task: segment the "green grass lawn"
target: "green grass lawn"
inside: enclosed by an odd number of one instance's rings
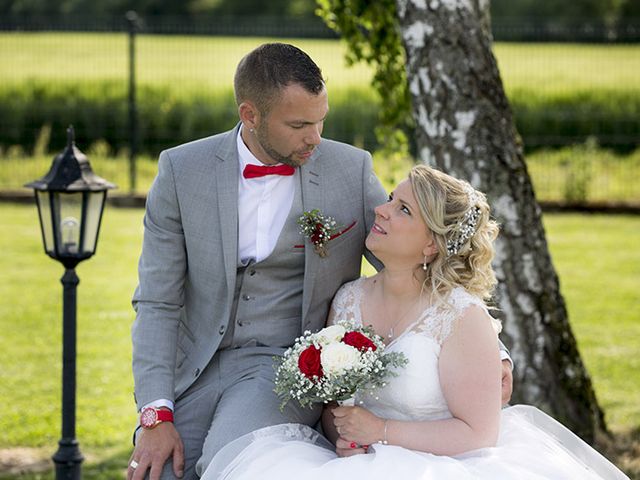
[[[511,100],[532,106],[538,102],[562,107],[564,97],[597,99],[595,110],[580,114],[586,118],[599,114],[597,106],[616,104],[604,113],[625,112],[623,117],[632,121],[636,104],[625,100],[640,97],[640,45],[601,45],[497,43],[494,48],[507,93]],[[92,85],[112,80],[126,88],[128,62],[127,35],[123,33],[66,33],[2,32],[0,38],[0,86],[17,85],[26,90],[30,80],[38,80],[34,97],[40,88],[55,89],[55,85],[77,84],[91,91]],[[231,91],[233,73],[240,58],[260,43],[274,39],[229,37],[138,35],[136,80],[140,86],[167,86],[170,97],[189,96],[195,92]],[[539,200],[581,200],[581,194],[591,201],[640,202],[640,153],[618,154],[598,148],[590,151],[579,146],[553,151],[537,151],[528,156],[527,160]],[[347,88],[359,88],[370,92],[371,68],[362,64],[347,68],[344,60],[345,46],[337,40],[285,39],[298,45],[310,54],[322,68],[334,101],[347,93]],[[49,157],[35,159],[23,157],[19,146],[8,146],[0,154],[0,189],[14,189],[41,175],[50,161]],[[119,192],[128,191],[127,165],[124,157],[105,159],[91,153],[89,145],[81,145],[101,174],[119,185]],[[154,159],[141,159],[137,192],[146,192],[155,171]],[[21,128],[9,121],[7,128]],[[607,115],[598,121],[609,122]]]
[[[595,45],[496,43],[494,50],[507,91],[523,89],[545,94],[561,92],[569,88],[573,90],[604,89],[628,89],[639,91],[640,45]],[[128,64],[127,33],[51,33],[11,32],[0,34],[0,57],[4,66],[0,75],[0,82],[18,83],[35,78],[48,78],[55,81],[126,79]],[[137,78],[140,83],[156,85],[177,82],[185,89],[188,85],[229,88],[235,67],[242,56],[259,44],[274,39],[229,37],[138,35],[137,40]],[[363,63],[346,70],[344,58],[345,46],[337,40],[283,39],[297,45],[311,55],[322,68],[330,89],[366,85],[370,82],[371,70]]]
[[[0,431],[0,448],[15,447],[47,447],[49,455],[54,452],[60,435],[61,375],[61,303],[62,287],[59,280],[64,272],[60,264],[48,258],[43,251],[34,207],[2,204],[0,208],[0,224],[3,231],[0,246],[6,254],[0,265],[0,327],[3,333],[0,337],[1,366],[0,375],[0,402],[5,406]],[[122,478],[121,472],[129,449],[131,428],[135,421],[130,365],[131,351],[129,333],[133,316],[129,301],[136,282],[135,271],[142,231],[140,210],[106,209],[97,256],[77,268],[80,279],[78,295],[77,436],[89,460],[97,458],[100,465],[94,466],[94,475],[85,478]],[[112,470],[107,459],[113,455],[119,460]],[[104,473],[103,468],[116,473]]]
[[[640,148],[628,154],[618,154],[610,150],[582,145],[554,150],[541,150],[526,155],[527,167],[535,188],[537,198],[542,201],[606,202],[627,202],[640,204]]]
[[[555,201],[626,202],[640,204],[640,148],[629,154],[617,154],[605,149],[579,146],[556,150],[541,150],[527,155],[527,164],[538,199],[542,201]],[[0,190],[19,190],[26,183],[42,176],[49,168],[54,155],[47,156],[0,158]],[[113,193],[120,194],[129,193],[129,170],[128,157],[107,157],[93,152],[90,145],[86,151],[93,169],[101,176],[116,184],[119,188]],[[388,184],[396,184],[410,167],[410,162],[401,156],[387,157],[377,154],[373,158],[382,179]],[[141,193],[147,192],[157,171],[157,158],[139,157],[136,163],[137,179],[136,192]]]
[[[553,261],[559,274],[561,290],[567,302],[571,323],[586,365],[592,376],[599,401],[605,412],[609,425],[616,430],[640,427],[640,309],[640,249],[640,216],[633,216],[545,214],[544,221]]]
[[[118,80],[128,78],[127,34],[106,33],[0,33],[0,56],[2,64],[15,66],[10,69],[3,69],[0,79],[7,82],[19,82],[34,78],[48,78],[52,81]],[[224,37],[141,35],[137,37],[136,50],[137,60],[136,77],[141,84],[162,85],[180,82],[180,89],[188,86],[216,88],[230,88],[236,66],[241,58],[252,49],[271,39],[255,37]],[[371,77],[371,70],[363,65],[345,70],[344,52],[345,48],[338,40],[320,40],[289,39],[284,41],[294,43],[308,53],[322,68],[329,85],[350,86],[368,84]],[[82,67],[75,69],[59,68],[68,63],[68,59],[73,59],[73,64]]]
[[[573,328],[585,362],[593,378],[597,395],[611,429],[619,435],[640,428],[640,361],[636,353],[640,350],[640,250],[640,216],[546,214],[544,219],[554,263],[559,273]],[[35,206],[0,204],[0,248],[4,254],[0,260],[0,319],[1,337],[0,402],[3,406],[0,434],[0,449],[15,447],[37,447],[48,455],[55,451],[60,432],[61,334],[61,285],[62,267],[43,253]],[[133,314],[129,301],[136,282],[136,266],[142,234],[142,210],[106,208],[97,255],[77,268],[81,282],[78,289],[78,372],[77,436],[87,460],[83,478],[108,479],[122,478],[129,451],[131,429],[136,419],[132,394],[130,330]],[[47,472],[23,477],[31,480],[53,477]]]

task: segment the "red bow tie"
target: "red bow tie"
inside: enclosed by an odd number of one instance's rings
[[[290,176],[295,173],[295,168],[289,165],[265,166],[260,166],[251,164],[247,164],[243,171],[243,177],[248,179],[262,177],[268,175],[277,175]]]

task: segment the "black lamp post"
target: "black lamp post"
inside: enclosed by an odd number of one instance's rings
[[[66,270],[61,279],[63,286],[63,367],[62,390],[62,435],[57,452],[52,457],[56,467],[56,479],[74,480],[80,478],[80,470],[83,459],[75,436],[76,378],[76,288],[79,281],[74,269],[78,263],[89,258],[95,253],[102,214],[108,190],[116,186],[94,174],[87,158],[75,145],[73,126],[67,128],[68,140],[65,150],[54,158],[50,170],[45,176],[26,185],[34,189],[45,251],[50,257],[61,262]]]

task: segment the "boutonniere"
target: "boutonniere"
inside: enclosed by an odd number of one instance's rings
[[[327,256],[326,245],[333,235],[338,232],[339,228],[334,218],[322,214],[317,208],[313,210],[304,212],[299,218],[297,222],[300,226],[300,233],[311,241],[314,246],[314,250],[319,256],[323,258]]]

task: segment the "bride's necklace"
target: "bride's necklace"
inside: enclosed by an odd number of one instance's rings
[[[416,298],[409,306],[388,329],[388,332],[386,336],[388,341],[392,340],[395,336],[395,328],[400,325],[410,312],[414,310],[415,307],[421,299],[421,295],[418,295]],[[382,305],[384,312],[385,316],[385,320],[389,320],[391,317],[388,311],[386,303],[384,300],[384,278],[383,276],[381,283],[382,294],[381,292]]]

